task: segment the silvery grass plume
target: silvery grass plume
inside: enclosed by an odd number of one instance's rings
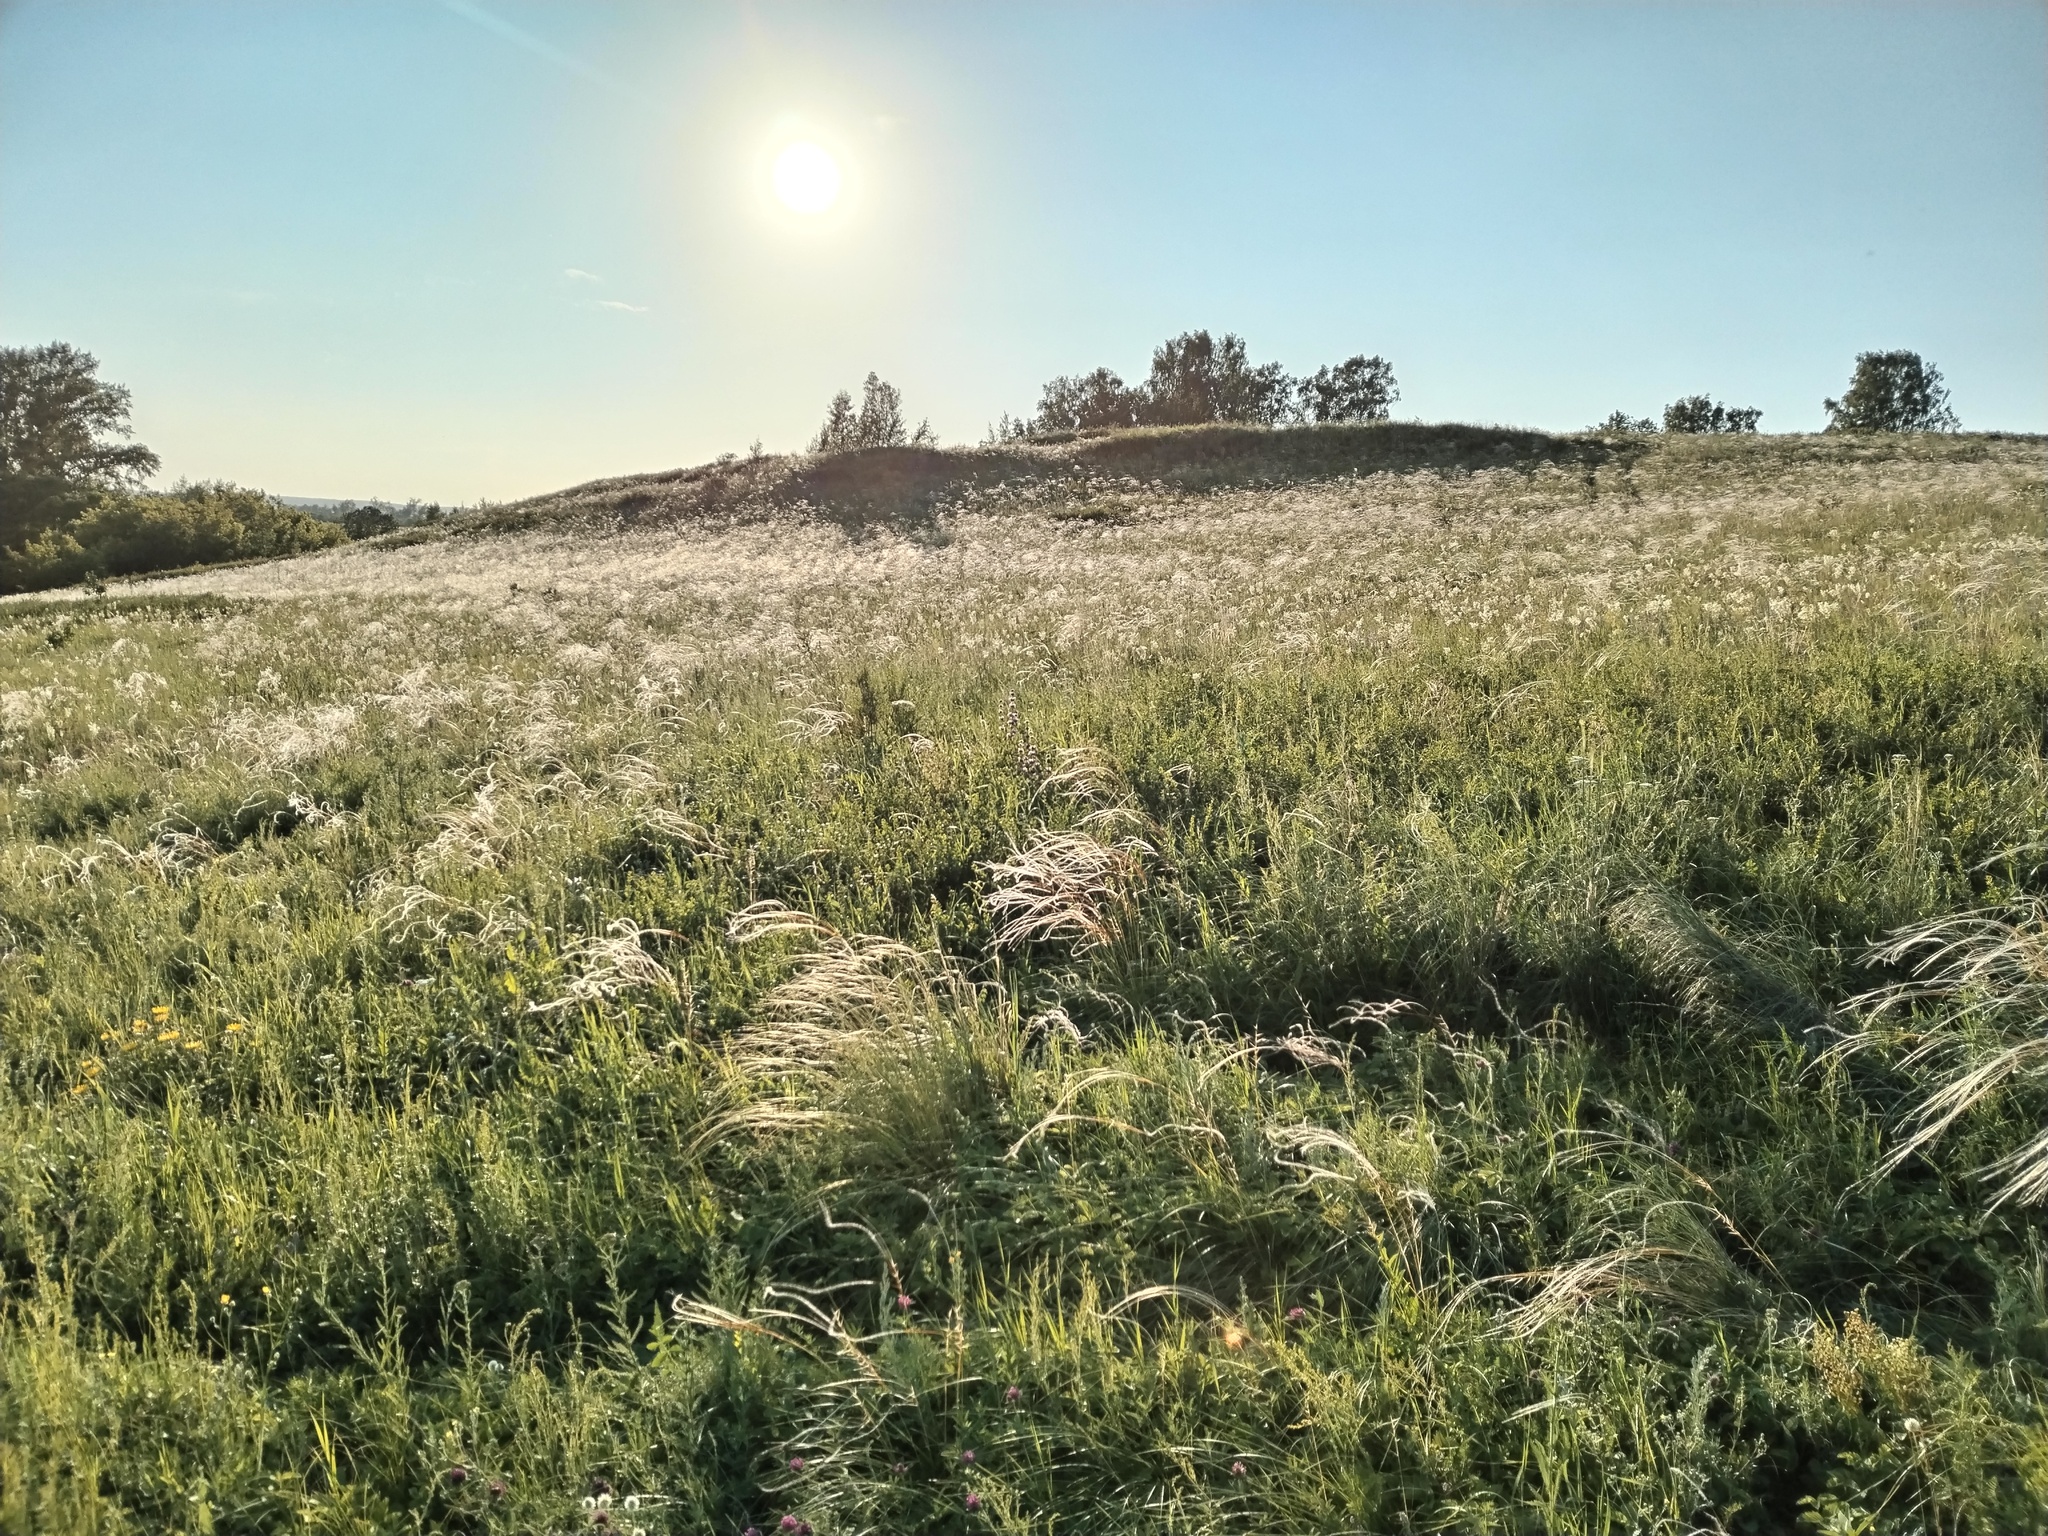
[[[1674,892],[1654,887],[1631,891],[1616,902],[1607,915],[1609,930],[1657,984],[1673,993],[1682,1011],[1716,1024],[1736,1023],[1810,1038],[1825,1023],[1820,1009],[1789,978],[1745,946],[1729,938]]]
[[[1937,1085],[1900,1122],[1905,1135],[1878,1167],[1877,1175],[1889,1174],[1945,1134],[1961,1117],[2031,1079],[2048,1074],[2048,902],[2037,897],[2000,912],[1957,913],[1897,931],[1869,957],[1887,967],[1913,962],[1907,979],[1852,1000],[1848,1007],[1864,1012],[1864,1027],[1834,1048],[1838,1057],[1873,1048],[1904,1048],[1896,1064],[1908,1072],[1927,1071]],[[1983,1179],[2000,1181],[1991,1207],[2011,1201],[2033,1205],[2048,1196],[2048,1130],[1976,1172]]]
[[[611,922],[605,934],[584,936],[565,947],[561,957],[576,968],[559,996],[549,1002],[528,1004],[530,1012],[550,1012],[583,1004],[609,1001],[631,990],[652,990],[676,998],[684,992],[675,974],[645,949],[648,938],[677,938],[673,931],[642,928],[626,918]]]
[[[945,956],[872,935],[844,935],[819,919],[775,902],[760,902],[732,916],[728,935],[739,944],[789,936],[809,943],[789,977],[769,993],[753,1019],[733,1036],[728,1055],[730,1109],[711,1120],[703,1139],[739,1129],[767,1135],[807,1129],[834,1134],[837,1157],[848,1166],[901,1174],[953,1153],[968,1121],[1005,1093],[1018,1068],[1022,1032],[1013,1014],[989,989],[975,986]]]
[[[983,903],[994,922],[993,948],[1019,948],[1039,940],[1066,939],[1080,952],[1111,945],[1120,936],[1155,848],[1136,836],[1108,842],[1099,834],[1122,822],[1148,827],[1145,814],[1128,804],[1119,774],[1091,745],[1061,749],[1054,769],[1038,786],[1039,797],[1057,795],[1089,809],[1074,830],[1037,829],[1007,858],[983,865],[994,883]]]

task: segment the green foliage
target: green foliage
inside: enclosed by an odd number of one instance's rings
[[[340,520],[340,526],[349,539],[365,539],[391,532],[397,527],[397,521],[388,511],[372,504],[364,504],[348,510]]]
[[[1828,431],[1853,432],[1952,432],[1960,429],[1958,419],[1950,408],[1940,372],[1913,352],[1858,353],[1851,382],[1842,399],[1822,402],[1830,417]]]
[[[56,342],[33,348],[0,348],[0,482],[19,478],[101,486],[144,478],[158,468],[158,457],[142,445],[109,441],[129,436],[129,390],[97,379],[98,360],[66,343]],[[13,528],[0,528],[0,542],[13,542]]]
[[[903,447],[927,448],[935,441],[927,423],[921,423],[914,433],[907,430],[902,413],[900,391],[871,372],[865,380],[861,405],[857,412],[845,390],[838,393],[829,404],[826,419],[810,446],[811,453],[834,454],[861,449]]]
[[[1756,433],[1762,412],[1756,408],[1730,408],[1701,394],[1683,398],[1665,407],[1663,414],[1663,430],[1675,433]]]
[[[258,492],[225,483],[183,484],[169,494],[101,493],[67,523],[45,529],[18,546],[0,549],[0,591],[32,591],[76,583],[89,575],[120,576],[247,559],[268,558],[331,546],[345,541],[345,532]]]
[[[1391,366],[1383,358],[1358,355],[1301,379],[1290,377],[1279,363],[1251,364],[1243,338],[1227,333],[1219,340],[1203,329],[1165,340],[1154,351],[1147,380],[1134,389],[1106,366],[1080,376],[1059,376],[1044,385],[1036,414],[1014,424],[1006,415],[1002,427],[990,431],[991,444],[1037,435],[1143,426],[1184,426],[1221,423],[1269,427],[1289,422],[1340,423],[1384,421],[1399,392]]]
[[[1315,610],[1317,574],[1297,572],[1282,642],[1208,629],[1217,612],[1182,597],[1170,638],[1000,638],[1031,621],[1029,588],[868,643],[838,608],[764,652],[709,652],[663,587],[461,607],[441,593],[7,604],[0,630],[0,1532],[540,1531],[617,1530],[1015,1531],[2028,1532],[2048,1527],[2048,1258],[2037,1217],[1971,1175],[2038,1132],[2038,1099],[1988,1099],[1889,1175],[1889,1138],[1922,1087],[1895,1053],[1822,1049],[1890,970],[1882,936],[1943,915],[2038,900],[2048,800],[2038,467],[1987,459],[1841,461],[1882,495],[1796,495],[1799,444],[1661,438],[1627,461],[1527,439],[1555,467],[1373,476],[1430,538],[1443,591],[1396,636]],[[1129,478],[1184,474],[1182,543],[1248,504],[1293,527],[1309,496],[1358,494],[1318,456],[1422,450],[1381,426],[1271,434],[1155,432],[1082,444],[1097,485],[1003,510],[1017,564],[1134,604],[1107,552],[1132,536]],[[1698,586],[1508,632],[1451,594],[1509,607],[1474,550],[1491,528],[1514,590],[1539,596],[1560,507],[1569,494],[1603,540],[1700,573]],[[1731,588],[1770,558],[1836,595],[1735,620]],[[1705,481],[1712,535],[1646,534],[1640,505]],[[727,631],[754,624],[732,567],[703,601]],[[1998,551],[1957,598],[1947,538]]]

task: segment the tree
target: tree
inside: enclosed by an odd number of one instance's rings
[[[1142,399],[1116,373],[1104,366],[1085,375],[1056,377],[1044,386],[1038,411],[1029,424],[1031,430],[1043,432],[1128,427],[1137,423]]]
[[[913,433],[905,430],[900,391],[871,371],[864,382],[862,404],[856,413],[849,393],[840,390],[830,402],[826,419],[810,446],[813,452],[831,454],[863,448],[912,446],[929,448],[936,440],[926,420]]]
[[[1156,349],[1137,415],[1144,424],[1163,425],[1227,422],[1274,425],[1290,415],[1295,383],[1277,363],[1250,366],[1244,340],[1227,332],[1219,344],[1205,329],[1170,339]]]
[[[1666,432],[1691,434],[1710,433],[1755,433],[1762,413],[1758,408],[1730,408],[1702,394],[1683,398],[1667,406],[1663,413],[1663,427]]]
[[[105,487],[145,478],[159,467],[158,456],[140,443],[117,443],[109,439],[129,437],[129,390],[97,379],[98,360],[66,343],[55,342],[37,348],[0,348],[0,475]]]
[[[1827,399],[1822,402],[1830,417],[1827,431],[1923,432],[1960,430],[1960,422],[1948,405],[1949,396],[1938,370],[1910,350],[1858,354],[1850,386],[1841,400]]]
[[[1361,353],[1334,367],[1325,366],[1299,382],[1297,392],[1300,413],[1305,419],[1317,422],[1352,422],[1387,420],[1392,402],[1401,398],[1391,365],[1379,356],[1366,357]]]
[[[373,504],[363,504],[344,513],[340,520],[341,527],[351,541],[365,539],[393,531],[397,525],[391,513]]]
[[[67,525],[91,506],[98,494],[121,483],[143,479],[158,467],[158,457],[142,444],[116,441],[128,436],[129,390],[97,379],[98,360],[64,342],[33,348],[0,348],[0,547],[18,546],[46,531]]]

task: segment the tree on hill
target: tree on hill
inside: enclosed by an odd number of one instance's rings
[[[839,391],[829,404],[825,422],[809,446],[812,452],[830,454],[865,448],[910,446],[929,447],[936,441],[927,421],[921,423],[915,432],[906,432],[899,390],[871,371],[864,382],[862,402],[857,412],[847,391]]]
[[[1949,397],[1939,371],[1909,350],[1858,353],[1850,386],[1840,400],[1826,399],[1823,403],[1830,416],[1827,432],[1924,432],[1960,430],[1960,422],[1948,404]]]
[[[373,504],[363,504],[343,513],[339,524],[350,540],[356,540],[369,538],[393,531],[397,525],[391,513]]]
[[[1755,434],[1762,414],[1759,408],[1733,408],[1712,400],[1703,394],[1683,398],[1665,407],[1663,414],[1663,429],[1668,432],[1690,434],[1722,433]]]
[[[1112,368],[1100,367],[1087,374],[1056,377],[1044,385],[1037,412],[1026,420],[991,429],[991,442],[1062,431],[1223,423],[1275,426],[1292,421],[1336,422],[1384,420],[1399,391],[1391,365],[1381,357],[1360,354],[1301,379],[1292,378],[1278,362],[1252,365],[1244,339],[1230,332],[1219,339],[1204,329],[1169,338],[1153,350],[1149,373],[1142,384],[1131,388]]]
[[[1634,417],[1621,410],[1615,410],[1609,417],[1590,428],[1591,432],[1609,434],[1648,434],[1657,432],[1659,428],[1657,421],[1648,417]]]
[[[1138,414],[1141,422],[1155,426],[1221,422],[1275,425],[1290,415],[1294,382],[1277,363],[1251,366],[1243,339],[1227,332],[1219,343],[1205,329],[1170,338],[1155,349]]]
[[[1334,367],[1324,366],[1314,374],[1299,381],[1296,391],[1303,419],[1316,422],[1364,422],[1387,420],[1391,404],[1401,397],[1390,363],[1378,356],[1367,357],[1361,353]]]
[[[32,348],[0,348],[0,546],[14,545],[77,517],[91,502],[95,492],[142,480],[158,468],[158,456],[141,443],[128,442],[130,394],[125,387],[99,380],[97,359],[65,342],[55,342]]]

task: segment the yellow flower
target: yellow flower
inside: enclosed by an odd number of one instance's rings
[[[271,1295],[271,1288],[267,1285],[261,1286],[261,1294],[267,1298]]]
[[[227,1307],[232,1305],[232,1297],[227,1293],[221,1293],[219,1300],[221,1306]]]
[[[160,1033],[155,1037],[159,1043],[178,1040],[180,1032],[171,1028]]]
[[[193,1039],[184,1042],[184,1048],[189,1051],[200,1051],[205,1048],[203,1040]]]
[[[131,1027],[131,1031],[136,1034],[140,1034],[145,1033],[148,1027],[144,1020],[138,1018],[132,1021]]]
[[[244,1021],[237,1019],[229,1022],[225,1027],[227,1033],[237,1033],[242,1031],[245,1027]]]
[[[171,1011],[170,1007],[166,1005],[156,1005],[150,1010],[152,1019],[160,1024],[169,1018]]]

